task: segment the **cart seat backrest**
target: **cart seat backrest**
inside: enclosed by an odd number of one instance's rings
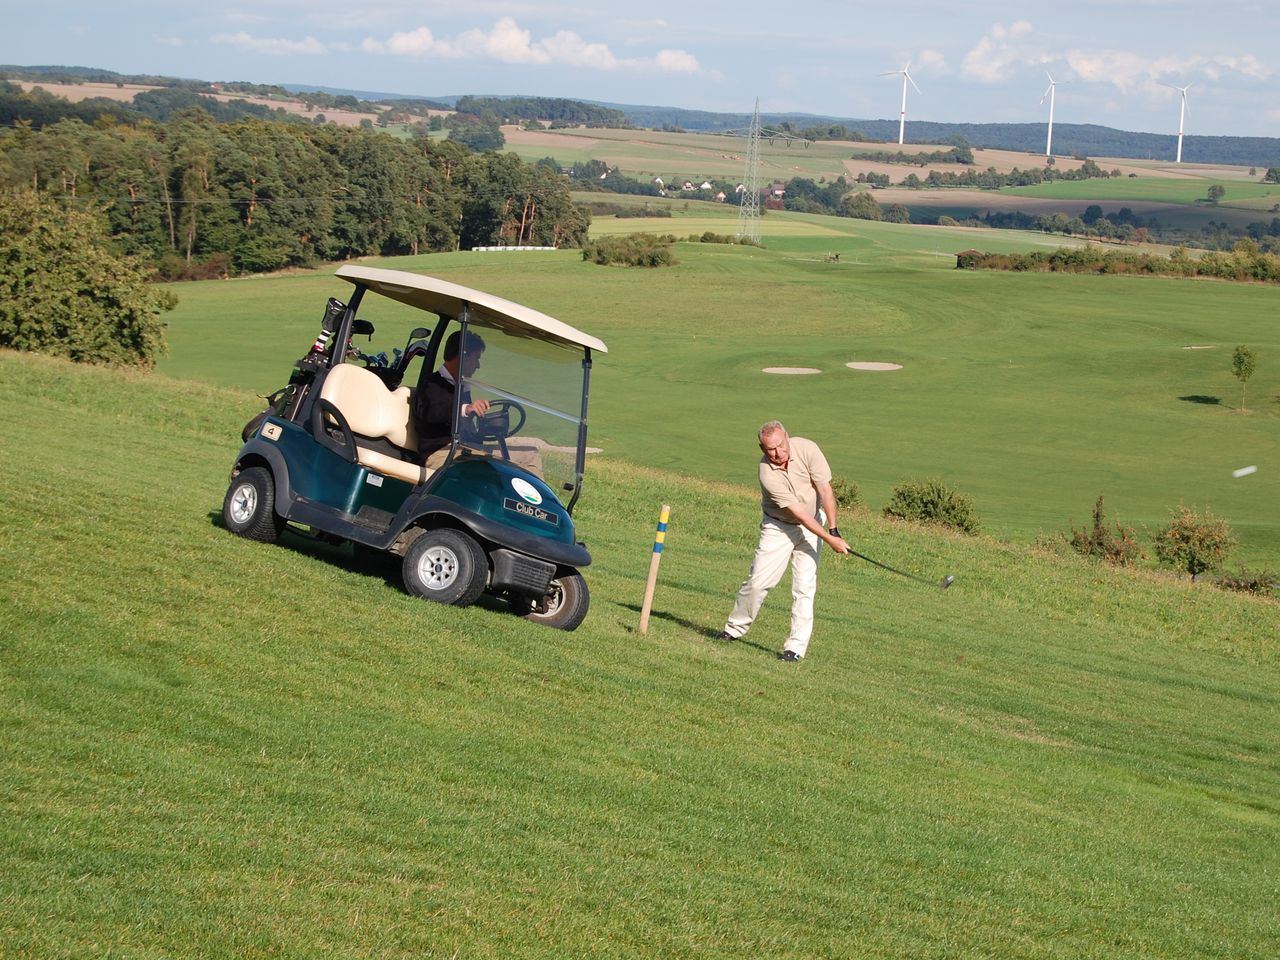
[[[325,377],[319,397],[333,404],[344,416],[353,433],[360,435],[355,438],[359,462],[365,467],[417,484],[430,474],[418,463],[408,462],[362,446],[359,437],[384,438],[416,458],[417,438],[412,416],[410,388],[403,386],[392,392],[377,375],[362,367],[346,363],[333,367]]]

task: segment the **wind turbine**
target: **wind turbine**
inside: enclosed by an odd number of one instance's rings
[[[1181,87],[1171,84],[1161,84],[1179,91],[1181,98],[1180,117],[1177,144],[1176,163],[1181,163],[1185,117],[1188,111],[1187,100],[1187,91],[1192,84],[1191,82]]]
[[[920,94],[920,89],[909,75],[909,61],[902,70],[883,73],[879,76],[895,76],[899,75],[903,76],[901,106],[900,113],[899,144],[904,144],[904,138],[907,92],[908,81]]]
[[[1042,106],[1046,98],[1049,100],[1050,109],[1049,111],[1048,130],[1045,155],[1048,157],[1052,156],[1051,150],[1053,123],[1054,105],[1057,81],[1056,82],[1046,70],[1046,75],[1049,80],[1049,85],[1041,99],[1040,103]]]

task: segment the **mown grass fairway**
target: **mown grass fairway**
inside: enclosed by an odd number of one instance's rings
[[[939,476],[974,497],[990,533],[1023,541],[1085,523],[1096,496],[1104,494],[1114,519],[1155,530],[1181,502],[1227,517],[1242,540],[1239,562],[1276,567],[1280,548],[1280,336],[1274,318],[1280,290],[1268,286],[1152,279],[963,272],[954,269],[954,252],[973,246],[997,251],[1058,245],[1040,234],[906,226],[771,212],[762,221],[767,249],[681,243],[673,269],[633,270],[584,264],[576,252],[436,255],[387,261],[387,265],[426,272],[528,303],[601,336],[611,348],[593,373],[592,440],[615,458],[733,483],[751,475],[755,427],[772,416],[822,441],[837,471],[857,481],[877,509],[902,479]],[[327,273],[180,285],[163,372],[266,393],[286,381],[290,364],[314,339],[324,299],[348,290]],[[734,233],[736,210],[698,203],[676,217],[647,220],[598,218],[597,232]],[[1232,349],[1249,343],[1260,359],[1248,388],[1249,414],[1236,413],[1241,390],[1229,367]],[[860,373],[844,367],[855,360],[901,362],[895,373]],[[818,366],[821,376],[783,377],[761,373],[768,366]],[[1237,481],[1231,470],[1257,464],[1259,473]],[[374,339],[374,350],[403,345]]]
[[[574,635],[533,628],[500,610],[443,608],[412,599],[338,550],[295,539],[271,547],[236,539],[215,523],[242,421],[256,408],[248,391],[131,375],[0,353],[0,401],[24,412],[24,429],[0,435],[0,953],[15,957],[859,957],[1264,958],[1274,955],[1280,820],[1280,673],[1274,604],[979,540],[939,536],[866,518],[841,521],[865,552],[924,574],[957,573],[949,593],[926,590],[857,562],[824,557],[816,638],[807,661],[793,668],[774,659],[788,613],[785,586],[745,642],[723,648],[709,643],[747,566],[757,514],[753,492],[601,457],[592,468],[577,520],[595,555],[592,616]],[[676,504],[650,636],[634,633],[657,505]],[[621,366],[598,391],[627,394]],[[296,293],[325,284],[299,277]]]

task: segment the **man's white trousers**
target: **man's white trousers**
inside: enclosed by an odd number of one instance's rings
[[[769,591],[781,581],[789,559],[792,573],[792,607],[790,633],[783,649],[805,656],[812,633],[820,542],[817,535],[796,524],[783,523],[766,516],[762,521],[759,540],[749,577],[741,586],[733,609],[724,630],[735,638],[745,634],[756,617]]]

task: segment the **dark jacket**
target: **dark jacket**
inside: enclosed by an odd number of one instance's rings
[[[439,449],[449,445],[452,439],[452,423],[455,389],[454,385],[437,371],[432,373],[414,394],[413,403],[414,424],[418,439],[418,451],[424,458]],[[465,392],[463,402],[469,402],[469,397]]]

